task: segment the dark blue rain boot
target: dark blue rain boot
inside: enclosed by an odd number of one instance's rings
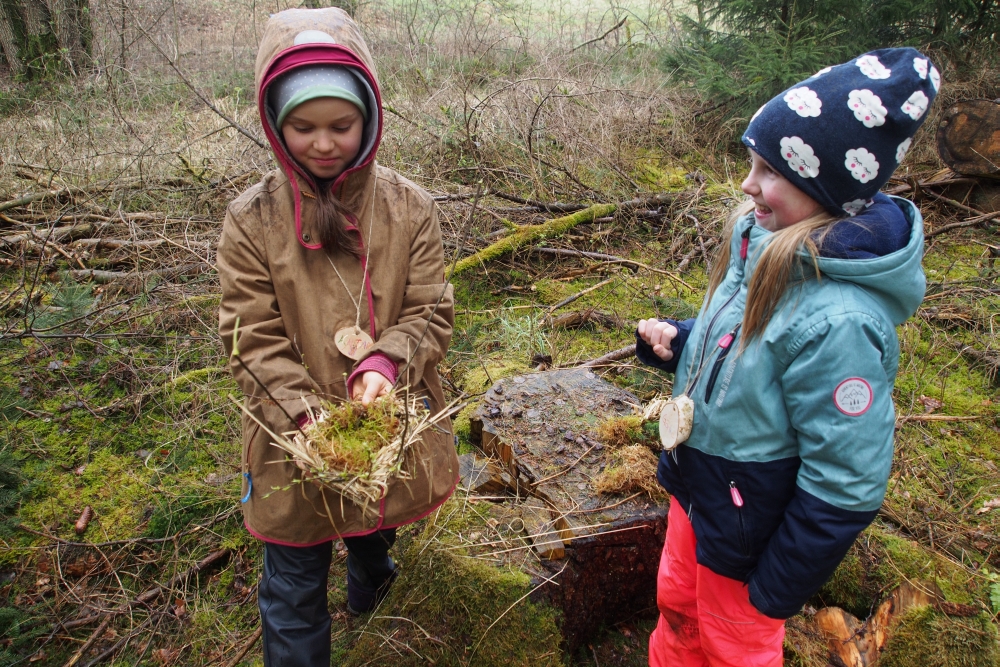
[[[385,597],[398,574],[398,569],[392,558],[388,555],[388,551],[395,540],[395,529],[387,529],[362,537],[345,538],[344,542],[348,549],[347,566],[347,608],[349,613],[356,615],[373,612]]]

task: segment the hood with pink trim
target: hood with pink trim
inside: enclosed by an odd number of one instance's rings
[[[312,175],[293,159],[286,148],[267,103],[268,88],[280,75],[301,67],[320,64],[331,64],[349,67],[367,83],[369,96],[368,106],[372,113],[365,125],[359,159],[334,180],[332,187],[343,203],[353,210],[360,209],[359,198],[366,189],[372,175],[376,152],[381,138],[383,119],[379,87],[373,60],[359,28],[346,12],[338,8],[290,9],[272,15],[265,27],[256,59],[255,74],[258,107],[263,128],[280,168],[288,177],[294,193],[296,233],[300,244],[309,249],[320,249],[320,244],[309,244],[302,238],[301,203],[301,185],[315,191],[317,185]]]

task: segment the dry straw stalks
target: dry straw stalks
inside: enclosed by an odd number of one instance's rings
[[[411,480],[415,473],[404,466],[407,454],[422,440],[424,434],[462,407],[452,403],[433,415],[417,396],[405,389],[395,391],[366,408],[354,400],[339,403],[323,402],[318,412],[306,403],[309,423],[300,429],[277,434],[242,404],[242,410],[272,437],[272,444],[290,455],[292,461],[306,473],[301,480],[320,485],[362,507],[364,511],[384,498],[392,481],[396,479]],[[336,523],[328,505],[326,509],[331,523]]]

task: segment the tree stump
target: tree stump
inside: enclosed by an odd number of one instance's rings
[[[1000,179],[1000,102],[981,99],[959,101],[945,112],[937,131],[937,144],[939,156],[954,171],[963,175],[996,179]]]
[[[633,395],[606,382],[587,369],[552,371],[504,379],[493,385],[472,419],[473,439],[479,441],[484,452],[503,463],[510,485],[523,498],[521,518],[541,564],[558,585],[539,589],[564,613],[563,635],[570,651],[585,642],[602,624],[610,625],[642,613],[655,614],[656,573],[665,535],[667,503],[643,493],[620,496],[601,495],[594,489],[593,482],[605,466],[604,445],[596,439],[596,427],[606,419],[633,414],[641,402]]]
[[[837,607],[827,607],[817,612],[814,618],[815,623],[827,640],[830,650],[831,663],[840,667],[868,667],[875,664],[890,639],[890,625],[893,619],[914,608],[935,605],[948,614],[969,615],[964,609],[957,609],[965,606],[945,602],[943,595],[936,585],[928,583],[916,585],[907,582],[896,588],[866,621],[862,622],[851,614]]]

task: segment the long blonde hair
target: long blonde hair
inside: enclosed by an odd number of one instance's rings
[[[818,264],[819,248],[832,223],[840,219],[823,210],[805,219],[775,232],[769,242],[760,254],[748,286],[747,301],[741,327],[741,349],[748,343],[761,335],[771,319],[778,304],[793,278],[804,279],[805,275],[797,270],[799,252],[804,249],[808,254],[818,280],[821,276]],[[725,277],[730,261],[731,240],[738,220],[754,209],[754,201],[748,200],[734,210],[727,222],[724,238],[714,257],[709,279],[709,293],[712,297]]]

